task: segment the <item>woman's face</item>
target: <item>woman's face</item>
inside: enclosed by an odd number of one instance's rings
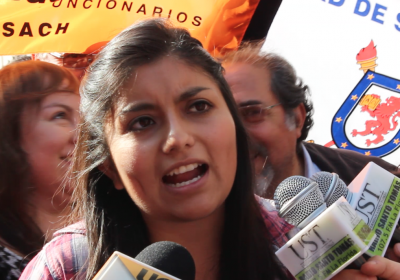
[[[119,189],[125,188],[131,197],[141,210],[145,217],[175,220],[192,220],[206,217],[221,208],[233,185],[237,165],[235,129],[233,120],[220,91],[213,80],[198,70],[174,58],[167,57],[148,65],[139,67],[123,90],[121,96],[105,129],[113,162],[104,164],[102,169],[114,182],[115,187]]]
[[[23,149],[27,154],[31,173],[31,182],[35,188],[36,194],[44,198],[52,198],[62,182],[65,174],[70,164],[71,155],[75,146],[76,138],[76,127],[78,119],[78,113],[80,97],[76,94],[63,92],[56,92],[45,97],[40,103],[39,107],[31,105],[26,106],[22,112],[21,127],[21,145]]]

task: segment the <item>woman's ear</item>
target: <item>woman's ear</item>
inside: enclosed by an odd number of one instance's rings
[[[99,165],[98,169],[102,172],[113,181],[114,186],[117,190],[121,190],[124,189],[124,186],[117,171],[115,166],[113,162],[110,158],[108,158],[100,165]]]

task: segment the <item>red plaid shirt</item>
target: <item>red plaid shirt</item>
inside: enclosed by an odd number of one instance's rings
[[[20,279],[41,279],[45,280],[50,279],[58,280],[65,279],[72,279],[81,280],[85,279],[86,270],[85,265],[88,253],[87,241],[85,233],[86,233],[84,222],[79,222],[56,232],[53,239],[43,247],[43,248],[28,265],[23,272]]]
[[[20,280],[67,280],[72,279],[77,280],[81,280],[85,279],[86,269],[86,263],[88,251],[85,226],[83,222],[79,222],[56,232],[53,239],[49,243],[45,245],[41,252],[30,262],[21,275]],[[278,216],[276,211],[270,211],[264,207],[265,201],[257,197],[261,210],[262,216],[269,231],[272,242],[275,247],[280,247],[286,243],[288,239],[285,235],[293,226],[289,225]]]
[[[260,206],[261,214],[263,218],[271,240],[274,246],[278,248],[282,247],[289,240],[286,235],[294,226],[289,224],[277,215],[278,213],[273,204],[271,200],[265,199],[260,197],[256,195],[256,199]]]

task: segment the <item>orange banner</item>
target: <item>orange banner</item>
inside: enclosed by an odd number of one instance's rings
[[[7,55],[26,54],[44,52],[59,52],[80,53],[95,49],[98,45],[108,41],[125,28],[140,19],[155,17],[162,17],[169,18],[176,26],[183,27],[189,30],[193,36],[200,40],[208,51],[215,56],[238,46],[244,34],[258,4],[259,0],[143,0],[139,1],[125,0],[0,0],[1,35],[0,46],[0,55]]]

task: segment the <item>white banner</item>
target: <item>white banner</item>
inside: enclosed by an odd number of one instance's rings
[[[400,1],[388,0],[283,0],[280,8],[271,27],[264,47],[266,51],[277,53],[287,59],[295,68],[299,77],[310,87],[315,110],[314,118],[315,124],[309,135],[308,139],[322,145],[354,150],[369,155],[379,156],[396,165],[400,164],[400,123]]]

